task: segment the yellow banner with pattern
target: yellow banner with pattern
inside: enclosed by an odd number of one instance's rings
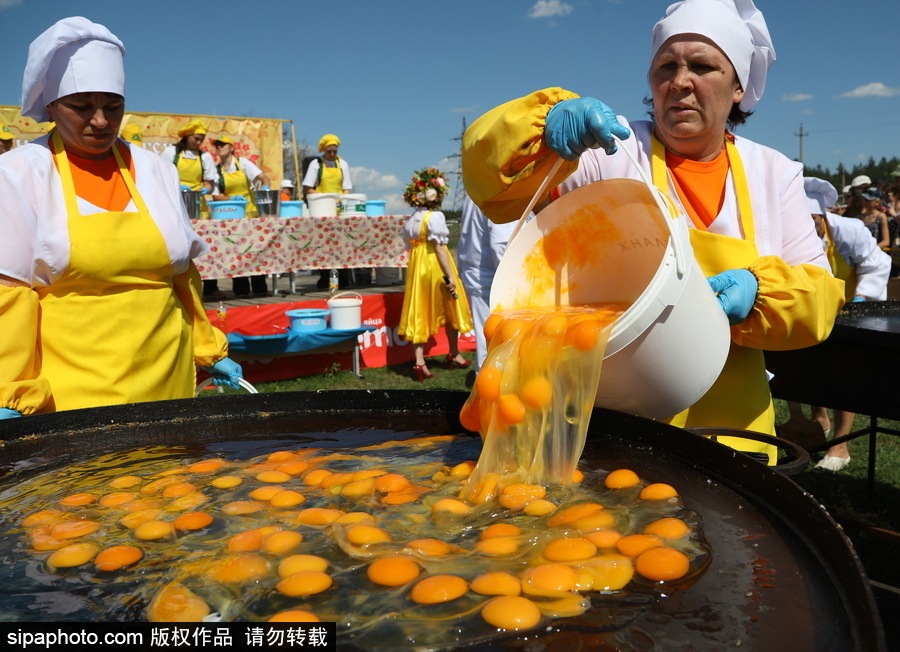
[[[202,148],[217,157],[211,140],[227,134],[235,141],[235,155],[247,158],[261,168],[271,180],[273,188],[278,188],[283,177],[282,123],[286,120],[253,118],[147,113],[125,113],[120,129],[132,124],[139,129],[144,148],[161,154],[166,145],[176,143],[179,139],[176,132],[193,120],[200,119],[207,123],[208,137]],[[18,106],[0,106],[0,121],[8,126],[14,137],[17,146],[47,133],[53,126],[52,122],[38,123],[30,118],[21,117]]]

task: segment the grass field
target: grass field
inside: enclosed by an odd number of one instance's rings
[[[815,497],[842,526],[855,546],[871,580],[900,588],[900,535],[884,535],[878,531],[900,532],[900,440],[896,436],[878,435],[875,491],[870,493],[867,487],[868,436],[850,442],[851,464],[838,474],[820,474],[811,471],[812,467],[791,479]],[[448,369],[444,360],[431,357],[429,367],[435,376],[421,384],[415,380],[411,363],[364,370],[362,380],[340,369],[323,369],[323,373],[287,381],[260,383],[255,387],[261,392],[331,390],[344,389],[418,389],[425,390],[444,389],[469,391],[475,378],[472,369]],[[788,418],[787,406],[781,401],[776,401],[778,424],[784,423]],[[869,419],[858,414],[855,425],[856,430],[866,427]],[[879,426],[900,430],[900,422],[880,421]],[[472,358],[474,354],[466,352],[465,357]]]

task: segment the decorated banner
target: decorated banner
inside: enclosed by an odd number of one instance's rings
[[[212,140],[223,135],[228,135],[235,141],[235,155],[247,158],[261,168],[269,176],[274,188],[279,187],[283,176],[282,124],[284,120],[271,119],[149,113],[125,113],[120,129],[133,124],[141,135],[144,148],[160,154],[167,145],[178,142],[177,132],[188,123],[197,118],[207,123],[209,138],[201,148],[216,157],[215,149],[212,145]],[[6,124],[14,134],[16,146],[32,140],[48,132],[53,126],[52,122],[39,123],[32,119],[21,116],[17,106],[0,106],[0,121]]]

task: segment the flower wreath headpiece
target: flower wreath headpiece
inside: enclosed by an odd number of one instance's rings
[[[410,183],[406,188],[403,197],[404,201],[411,206],[418,208],[435,208],[439,207],[448,190],[449,186],[443,173],[436,168],[430,167],[415,172]]]

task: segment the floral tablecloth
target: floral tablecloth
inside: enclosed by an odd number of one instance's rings
[[[210,252],[195,260],[203,280],[287,272],[308,269],[391,267],[405,267],[409,258],[401,232],[408,217],[390,215],[377,217],[359,216],[313,218],[309,217],[287,218],[269,217],[248,219],[192,220],[193,229],[210,245]]]

